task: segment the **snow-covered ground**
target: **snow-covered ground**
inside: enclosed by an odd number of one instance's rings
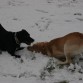
[[[63,36],[71,32],[82,32],[83,34],[83,0],[0,0],[0,22],[3,26],[6,29],[10,31],[18,31],[24,28],[25,29],[28,31],[35,40],[35,42],[48,41],[55,38]],[[83,65],[82,60],[79,65],[75,64],[76,65],[71,64],[68,66],[58,66],[56,63],[57,59],[45,56],[40,53],[33,53],[27,50],[26,47],[27,47],[25,44],[25,49],[17,52],[18,55],[19,53],[22,57],[22,58],[24,61],[22,64],[19,59],[14,59],[11,55],[6,52],[2,52],[2,54],[0,54],[0,83],[83,83]]]

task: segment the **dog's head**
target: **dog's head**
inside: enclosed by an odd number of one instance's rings
[[[33,52],[34,51],[40,53],[41,51],[41,53],[46,55],[47,53],[47,48],[48,42],[39,42],[32,45],[33,46],[28,46],[27,48],[28,50]]]
[[[17,37],[21,44],[22,43],[27,43],[25,44],[29,45],[34,42],[34,39],[30,37],[30,35],[26,30],[22,29],[21,31],[17,32]]]

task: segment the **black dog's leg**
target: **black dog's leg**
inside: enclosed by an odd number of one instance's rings
[[[20,55],[16,55],[14,49],[13,51],[9,50],[8,53],[12,54],[10,55],[13,56],[16,58],[21,58],[21,56]]]
[[[21,58],[21,56],[19,55],[14,54],[13,56],[15,56],[15,58]]]
[[[15,53],[15,49],[10,49],[12,50],[8,50],[8,53],[10,53],[12,57],[13,55],[15,58],[19,58],[20,62],[23,63],[23,60],[20,55],[16,55]]]
[[[16,51],[21,50],[25,49],[23,48],[25,47],[19,47],[21,48],[17,48]]]
[[[19,58],[21,63],[23,63],[23,60],[20,55],[17,55],[13,53],[9,53],[16,58]]]
[[[19,58],[20,62],[23,63],[24,62],[20,55],[14,55],[16,59]]]
[[[16,58],[21,58],[21,56],[20,55],[12,54],[10,54]]]

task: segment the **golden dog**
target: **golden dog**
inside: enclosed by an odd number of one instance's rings
[[[78,32],[73,32],[71,33],[70,33],[62,37],[54,39],[48,42],[41,42],[37,43],[32,46],[29,46],[27,49],[33,52],[33,51],[38,52],[42,52],[40,53],[53,57],[60,59],[63,58],[67,59],[65,61],[58,63],[61,64],[70,64],[72,61],[72,59],[70,59],[76,55],[78,55],[82,53],[83,51],[83,34]]]

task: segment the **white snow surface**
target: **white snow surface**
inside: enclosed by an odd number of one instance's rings
[[[16,31],[20,31],[22,29],[26,29],[35,40],[35,42],[49,41],[55,38],[63,36],[71,32],[82,32],[83,34],[83,0],[0,0],[0,22],[6,30],[16,32]],[[28,46],[23,44],[25,47],[25,49],[18,51],[17,54],[21,55],[22,58],[24,62],[22,64],[19,59],[16,59],[6,52],[2,52],[2,54],[0,54],[0,83],[83,83],[83,64],[81,60],[78,66],[78,64],[71,64],[68,66],[57,66],[56,62],[57,60],[57,59],[43,55],[40,53],[31,52],[26,49],[27,47]],[[49,68],[51,68],[51,66],[55,68],[50,71],[49,72]]]

